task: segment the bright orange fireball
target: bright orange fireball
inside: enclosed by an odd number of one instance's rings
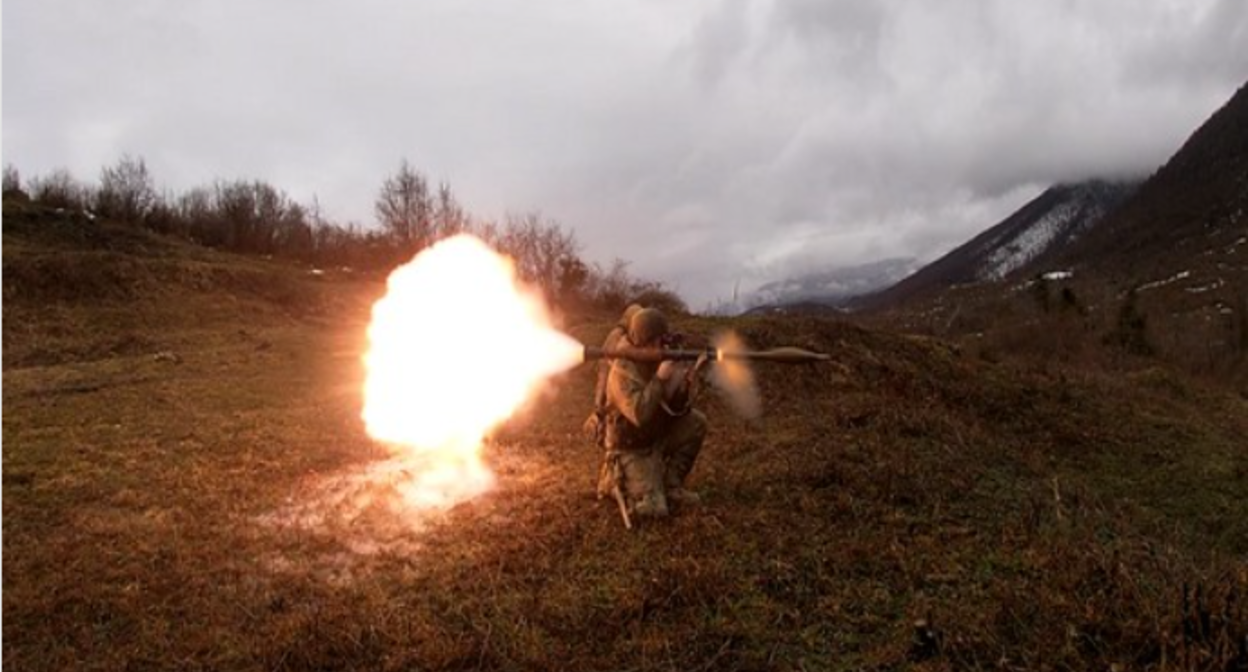
[[[390,445],[411,478],[398,487],[409,506],[446,508],[488,490],[494,479],[480,457],[483,439],[526,401],[546,378],[581,362],[581,344],[553,328],[543,299],[516,279],[512,262],[473,236],[461,235],[436,243],[390,275],[386,295],[374,305],[369,329],[363,416],[369,435]]]

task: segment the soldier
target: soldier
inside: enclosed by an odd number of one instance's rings
[[[605,428],[605,419],[609,406],[606,393],[606,386],[611,364],[609,360],[603,359],[598,362],[598,367],[594,401],[594,410],[584,423],[584,432],[599,446],[603,445],[603,432]],[[624,311],[621,318],[603,341],[602,348],[607,351],[614,349],[626,335],[631,318],[644,308],[640,305],[633,302]]]
[[[699,496],[683,487],[707,434],[706,416],[692,407],[692,385],[705,360],[699,360],[694,366],[668,361],[656,364],[617,359],[612,362],[606,385],[605,444],[609,469],[604,469],[604,476],[622,481],[628,509],[635,515],[662,517],[669,513],[670,505],[696,504]],[[669,329],[666,317],[656,309],[642,309],[631,316],[626,334],[619,347],[658,348]],[[599,482],[599,494],[606,487],[609,493],[612,484]]]

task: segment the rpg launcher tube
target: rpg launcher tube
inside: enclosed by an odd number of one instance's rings
[[[761,351],[747,350],[726,350],[713,348],[697,349],[635,348],[617,348],[609,350],[593,346],[584,346],[583,361],[602,359],[626,359],[638,362],[657,363],[668,360],[678,360],[693,361],[704,355],[709,361],[742,360],[771,362],[787,364],[800,364],[830,360],[829,354],[814,352],[795,347],[780,347]]]

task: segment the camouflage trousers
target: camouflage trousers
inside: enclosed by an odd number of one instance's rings
[[[707,434],[707,422],[704,413],[695,410],[674,419],[670,427],[651,445],[639,448],[607,450],[599,477],[598,494],[600,498],[610,494],[615,484],[619,483],[630,510],[640,516],[666,516],[670,509],[667,494],[672,489],[681,488],[692,470]]]

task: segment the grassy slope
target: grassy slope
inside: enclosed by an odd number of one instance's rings
[[[539,406],[499,433],[487,450],[500,475],[498,489],[445,515],[423,532],[398,534],[370,517],[345,530],[322,531],[266,525],[266,515],[312,496],[323,479],[381,456],[357,421],[364,319],[377,284],[311,277],[298,269],[215,255],[115,230],[83,243],[92,225],[49,213],[6,211],[4,241],[4,638],[6,663],[21,669],[211,668],[216,669],[614,669],[1107,668],[1198,668],[1245,652],[1248,533],[1248,415],[1244,401],[1156,368],[1119,379],[982,362],[945,345],[818,320],[687,321],[689,331],[736,327],[756,346],[797,344],[833,353],[830,366],[760,370],[765,415],[747,424],[710,397],[711,437],[694,476],[706,506],[628,535],[611,507],[591,497],[596,455],[577,435],[591,383],[587,368],[566,375]],[[596,341],[606,326],[593,320],[568,326],[573,335]],[[925,619],[932,646],[917,645],[914,622]],[[378,551],[361,554],[361,540],[379,539]]]

